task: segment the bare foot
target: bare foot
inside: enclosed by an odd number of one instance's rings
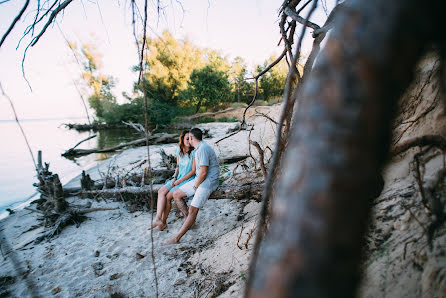
[[[150,230],[158,226],[162,225],[162,221],[157,219],[156,219],[152,222],[152,226],[147,229],[148,230]]]
[[[176,244],[178,243],[178,239],[177,241],[176,238],[172,238],[160,244],[163,246],[169,245]]]
[[[157,226],[157,229],[160,231],[164,230],[167,226],[167,223],[161,223],[161,224]]]

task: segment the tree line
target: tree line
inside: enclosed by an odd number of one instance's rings
[[[195,45],[189,40],[177,40],[168,31],[164,31],[162,35],[156,38],[147,38],[146,45],[147,49],[143,67],[143,82],[139,85],[135,82],[131,94],[124,92],[125,103],[118,103],[112,91],[116,81],[114,77],[105,75],[102,71],[101,56],[94,46],[89,44],[83,44],[79,46],[73,43],[68,43],[82,69],[81,81],[87,89],[89,106],[94,110],[97,122],[111,124],[131,121],[142,123],[144,107],[143,102],[144,91],[149,97],[148,109],[149,119],[152,124],[166,125],[179,116],[187,115],[210,109],[224,108],[235,102],[246,103],[252,100],[255,90],[254,81],[248,79],[260,72],[277,57],[272,56],[261,65],[256,65],[253,71],[249,72],[247,64],[242,57],[236,57],[231,61],[216,50],[207,48],[203,49]],[[287,64],[283,61],[260,78],[257,98],[267,101],[283,94],[283,88],[288,70]],[[133,66],[132,71],[140,72],[140,65]]]

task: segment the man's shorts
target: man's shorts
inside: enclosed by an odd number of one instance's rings
[[[201,185],[195,190],[193,189],[195,182],[196,181],[192,180],[180,186],[179,190],[183,191],[189,197],[193,196],[193,198],[191,202],[191,206],[193,206],[197,208],[202,208],[213,191],[213,190],[201,187]]]

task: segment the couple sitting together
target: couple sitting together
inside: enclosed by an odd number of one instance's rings
[[[161,231],[167,226],[167,219],[171,209],[171,201],[174,200],[177,206],[186,218],[177,235],[163,244],[173,244],[178,243],[181,238],[190,228],[195,222],[199,209],[203,207],[205,203],[211,194],[219,185],[219,166],[217,157],[212,147],[202,140],[203,134],[201,130],[196,127],[189,131],[186,130],[181,133],[179,140],[179,147],[176,152],[177,161],[177,165],[173,179],[169,180],[158,192],[157,207],[156,217],[152,224],[152,228],[156,228]],[[193,196],[189,209],[183,199]]]

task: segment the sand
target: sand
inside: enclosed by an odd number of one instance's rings
[[[119,294],[126,297],[154,297],[156,290],[154,274],[154,263],[156,267],[159,297],[172,297],[211,296],[217,293],[227,297],[241,296],[255,236],[248,238],[255,224],[260,204],[254,201],[209,200],[199,212],[196,224],[176,245],[160,246],[163,242],[174,236],[184,221],[172,211],[168,219],[168,227],[163,231],[153,231],[153,249],[152,248],[151,232],[147,230],[151,221],[151,212],[129,212],[121,202],[101,199],[93,200],[74,197],[69,199],[70,203],[81,205],[90,200],[92,207],[116,207],[120,209],[89,213],[86,220],[78,225],[69,226],[53,239],[37,244],[33,242],[45,229],[41,227],[33,228],[39,224],[39,214],[26,210],[21,210],[1,221],[2,251],[0,278],[0,294],[15,297],[32,297],[32,288],[38,296],[75,297],[108,297]],[[221,157],[247,154],[249,131],[243,131],[232,137],[215,144],[236,123],[207,123],[198,126],[210,130],[212,138],[206,140]],[[147,150],[143,147],[124,150],[110,159],[87,171],[95,180],[108,171],[123,173],[130,170],[141,171],[147,164],[134,168],[136,164],[147,158]],[[251,117],[247,120],[254,125],[250,138],[256,140],[264,149],[268,144],[271,148],[275,138],[275,127],[263,117]],[[251,163],[251,170],[243,171],[240,167],[234,177],[231,170],[226,174],[227,182],[262,180],[261,172],[254,170]],[[163,148],[169,155],[175,151],[175,144],[150,146],[152,168],[160,168],[159,150]],[[280,109],[279,104],[271,107],[259,108],[277,120]],[[17,278],[17,267],[13,265],[13,259],[17,259],[27,279]],[[66,185],[74,186],[79,184],[78,176]],[[232,170],[236,165],[227,165]],[[155,263],[151,260],[153,252]],[[257,153],[253,150],[255,158]]]

